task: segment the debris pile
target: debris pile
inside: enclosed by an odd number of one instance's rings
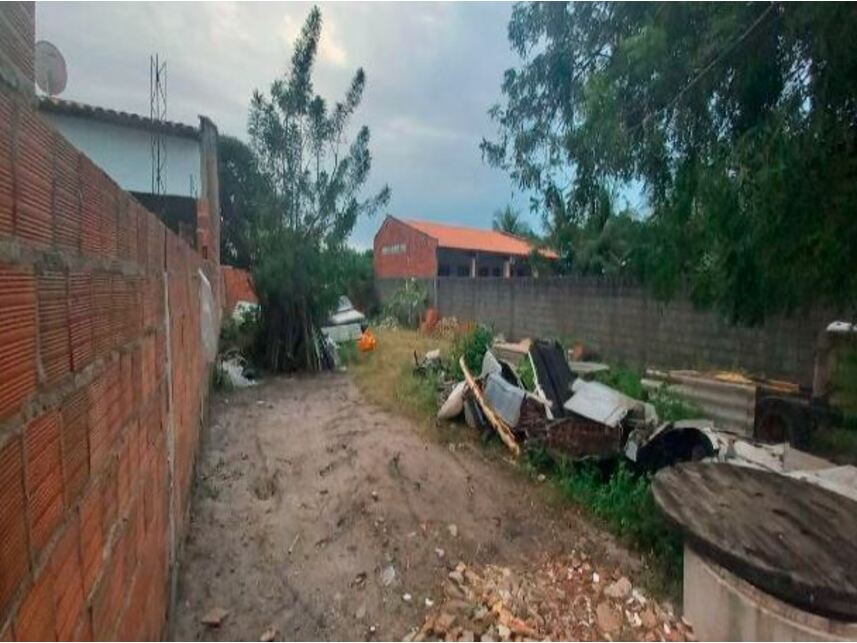
[[[403,640],[409,641],[438,640],[452,641],[599,640],[685,641],[694,639],[691,627],[674,613],[671,607],[648,598],[615,570],[611,572],[596,569],[586,555],[573,551],[558,558],[546,558],[543,563],[520,571],[494,565],[472,566],[459,563],[443,583],[443,599],[427,612],[422,626],[411,631]]]

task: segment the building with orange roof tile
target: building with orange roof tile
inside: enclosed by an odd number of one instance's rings
[[[451,276],[466,277],[503,277],[530,276],[534,273],[529,260],[530,255],[536,248],[528,240],[503,232],[450,225],[418,220],[404,220],[388,215],[374,237],[374,267],[376,278],[399,278],[412,277],[427,278]],[[552,260],[558,257],[553,251],[541,249],[539,253],[546,258]]]

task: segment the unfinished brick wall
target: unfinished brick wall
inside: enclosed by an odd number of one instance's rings
[[[209,374],[202,351],[200,328],[200,268],[215,276],[218,272],[39,117],[30,97],[0,80],[0,640],[157,639],[163,635],[177,546],[186,523],[192,474]]]
[[[655,300],[638,284],[620,280],[566,277],[555,278],[475,279],[450,277],[436,279],[436,304],[441,314],[491,324],[510,339],[553,336],[583,342],[609,360],[642,367],[743,369],[757,374],[793,380],[811,386],[816,344],[820,332],[833,317],[819,310],[790,317],[777,317],[756,328],[737,327],[729,324],[715,312],[698,310],[685,298],[666,303]],[[390,289],[378,286],[382,295]]]
[[[258,303],[258,299],[254,287],[252,275],[249,271],[229,266],[224,265],[220,267],[220,274],[222,282],[221,289],[225,315],[231,315],[236,305],[240,301]]]

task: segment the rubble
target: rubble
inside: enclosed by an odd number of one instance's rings
[[[219,627],[229,614],[229,611],[220,607],[213,607],[201,617],[200,622],[204,625],[214,628]]]
[[[494,565],[468,566],[460,561],[443,585],[443,598],[426,612],[422,626],[408,635],[407,640],[482,641],[563,640],[593,641],[607,638],[650,641],[675,641],[694,640],[692,628],[668,607],[647,599],[633,587],[629,579],[612,570],[593,571],[593,562],[584,554],[573,551],[558,557],[546,557],[539,563],[515,569]],[[599,578],[612,579],[609,583],[598,583]]]

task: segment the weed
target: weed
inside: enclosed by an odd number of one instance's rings
[[[345,366],[349,366],[357,363],[359,355],[358,353],[357,342],[354,340],[349,340],[338,344],[337,349],[339,355],[340,363]]]
[[[674,593],[676,580],[682,577],[682,542],[680,536],[671,529],[655,505],[651,490],[651,477],[636,473],[623,462],[616,463],[572,462],[552,456],[541,450],[528,450],[525,466],[532,472],[545,473],[566,496],[589,511],[613,533],[623,538],[640,551],[649,555],[654,562],[657,572],[657,583],[663,585],[669,593]]]
[[[463,357],[468,369],[473,373],[480,373],[485,352],[491,347],[493,339],[493,329],[482,325],[477,325],[467,332],[454,338],[451,354],[451,368],[459,379],[464,379],[460,368],[459,359]]]
[[[521,382],[526,390],[530,392],[535,392],[535,377],[532,364],[528,356],[523,358],[522,358],[518,364],[517,369]]]
[[[414,328],[418,325],[421,313],[427,304],[428,296],[426,286],[414,277],[403,282],[401,286],[392,294],[384,307],[384,314],[393,317],[401,324],[407,327]]]
[[[659,388],[651,392],[647,391],[642,384],[642,376],[637,370],[621,367],[615,367],[608,371],[595,374],[596,380],[619,391],[632,398],[650,403],[654,406],[660,420],[672,422],[687,419],[703,417],[704,413],[695,405],[684,400],[664,387]]]
[[[644,401],[646,392],[642,385],[642,375],[638,371],[620,366],[621,367],[612,367],[607,371],[596,373],[595,379],[600,382],[615,389],[632,398]]]
[[[700,408],[695,405],[682,399],[678,396],[665,388],[662,387],[647,395],[648,401],[653,404],[658,414],[660,421],[665,421],[674,422],[682,420],[704,417],[705,413]]]
[[[415,351],[419,356],[432,349],[440,348],[442,355],[449,354],[449,342],[435,338],[430,338],[410,330],[381,328],[376,331],[377,349],[371,352],[358,354],[352,370],[357,386],[368,399],[388,410],[411,418],[424,425],[433,424],[437,410],[437,374],[431,373],[422,378],[413,373],[413,356]]]

